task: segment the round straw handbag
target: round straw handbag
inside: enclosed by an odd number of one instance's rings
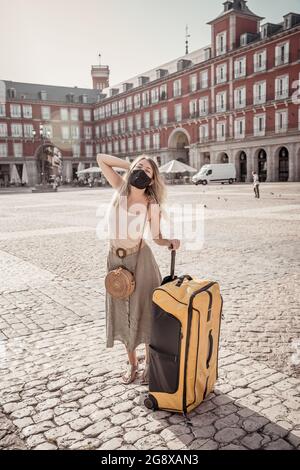
[[[115,298],[120,299],[126,299],[132,294],[135,289],[136,284],[135,280],[135,276],[137,264],[143,237],[144,230],[147,218],[147,212],[146,210],[145,223],[144,221],[142,236],[139,245],[137,258],[134,272],[133,274],[130,270],[123,266],[120,266],[117,268],[108,272],[105,278],[105,287],[108,293]],[[148,209],[149,204],[148,202],[147,209]]]

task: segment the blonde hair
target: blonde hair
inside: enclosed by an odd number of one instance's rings
[[[113,199],[112,204],[117,207],[120,203],[120,198],[129,196],[131,190],[130,187],[129,178],[133,170],[136,166],[141,160],[147,160],[150,164],[152,168],[153,172],[153,180],[152,184],[145,189],[145,195],[149,198],[151,203],[155,203],[161,206],[165,203],[166,199],[166,186],[164,181],[159,172],[159,169],[155,161],[149,156],[145,154],[143,154],[134,159],[134,160],[131,164],[129,169],[123,177],[123,182],[120,188],[116,193]]]

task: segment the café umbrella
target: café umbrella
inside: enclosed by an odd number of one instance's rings
[[[180,161],[176,160],[171,160],[159,168],[160,173],[172,174],[181,173],[196,173],[198,170]]]

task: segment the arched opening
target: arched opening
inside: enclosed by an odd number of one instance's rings
[[[168,145],[171,155],[171,159],[175,159],[189,165],[190,164],[189,159],[189,155],[190,137],[185,129],[179,128],[181,129],[175,129],[171,134],[169,138]]]
[[[239,156],[239,165],[240,181],[242,182],[246,182],[247,176],[247,156],[245,152],[243,151],[242,151]]]
[[[260,149],[258,152],[258,171],[259,179],[261,182],[265,182],[267,178],[267,155],[265,150],[264,149]]]
[[[224,152],[220,153],[217,157],[217,163],[229,163],[229,158],[227,153]]]
[[[278,177],[280,182],[287,182],[289,178],[289,152],[287,148],[285,147],[281,147],[283,148],[280,148],[278,156],[279,160],[279,173]]]

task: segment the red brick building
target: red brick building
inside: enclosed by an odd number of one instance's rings
[[[108,87],[109,71],[105,66],[93,66],[92,71],[94,91],[59,87],[30,86],[49,93],[45,101],[30,99],[27,95],[21,100],[21,89],[29,85],[5,82],[7,99],[5,115],[0,111],[0,170],[6,162],[12,165],[21,161],[29,166],[30,182],[38,180],[38,169],[34,170],[37,152],[41,142],[27,141],[24,135],[16,140],[17,129],[14,124],[52,125],[51,143],[61,150],[64,162],[64,175],[71,180],[79,166],[94,164],[98,152],[133,158],[143,152],[157,157],[161,165],[174,157],[199,169],[206,162],[233,162],[236,166],[239,181],[250,181],[253,169],[258,171],[262,180],[271,181],[300,181],[300,14],[287,13],[280,24],[265,23],[247,7],[247,1],[225,1],[223,13],[208,23],[211,27],[211,44],[168,63],[112,87]],[[19,118],[10,114],[13,105],[32,105],[32,118],[23,113]],[[51,114],[46,121],[42,119],[42,107],[51,107]],[[23,143],[23,154],[18,157],[12,153],[21,146],[13,148],[15,143]],[[17,96],[9,96],[9,89],[18,88]],[[5,122],[9,128],[5,135]],[[5,156],[5,144],[9,147]]]

